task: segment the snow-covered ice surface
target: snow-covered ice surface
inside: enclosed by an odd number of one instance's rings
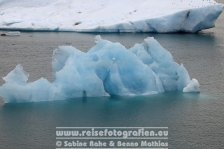
[[[23,69],[22,65],[17,65],[15,69],[10,72],[7,76],[3,77],[5,83],[0,88],[0,96],[3,97],[5,102],[31,102],[69,99],[79,97],[117,96],[136,96],[154,94],[172,91],[189,92],[199,92],[199,82],[195,79],[191,79],[185,67],[176,63],[173,59],[171,54],[165,49],[153,38],[146,38],[142,44],[135,44],[132,48],[127,49],[119,43],[113,43],[109,41],[101,39],[99,35],[96,38],[96,45],[90,49],[87,53],[82,52],[74,47],[68,46],[62,46],[54,51],[52,64],[54,77],[54,81],[50,82],[46,78],[41,78],[33,82],[28,82],[29,75]]]
[[[81,32],[163,32],[161,33],[170,32],[196,32],[205,29],[214,27],[214,23],[222,11],[223,5],[217,3],[213,0],[136,0],[60,0],[0,0],[0,29],[28,30],[74,31]]]

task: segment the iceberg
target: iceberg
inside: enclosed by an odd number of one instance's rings
[[[195,32],[214,27],[215,22],[223,10],[223,4],[218,3],[213,0],[145,0],[126,0],[84,0],[73,0],[71,1],[63,0],[0,0],[0,29],[13,30],[56,31],[94,32],[157,32],[161,33],[174,32]]]
[[[146,38],[143,43],[137,43],[132,48],[128,49],[119,43],[114,43],[103,39],[99,36],[96,36],[96,45],[92,47],[89,51],[85,53],[71,46],[61,46],[54,50],[53,55],[52,65],[54,80],[51,82],[44,78],[41,78],[33,82],[28,82],[29,75],[23,69],[22,65],[17,65],[15,69],[10,72],[7,76],[3,77],[4,83],[0,88],[0,95],[6,103],[13,102],[28,102],[47,101],[71,99],[81,97],[119,96],[140,96],[161,93],[174,91],[179,92],[199,92],[199,82],[195,79],[191,79],[183,64],[180,65],[175,62],[171,54],[159,44],[159,42],[152,37]]]

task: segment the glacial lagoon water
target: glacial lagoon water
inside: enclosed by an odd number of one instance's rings
[[[145,38],[149,36],[154,36],[164,47],[170,51],[178,63],[183,63],[188,70],[191,76],[198,79],[201,85],[201,94],[168,93],[143,97],[126,97],[82,98],[63,101],[46,102],[32,103],[8,104],[0,106],[0,149],[37,149],[35,148],[48,149],[55,148],[55,128],[60,126],[65,127],[91,127],[95,126],[100,127],[139,127],[143,126],[148,127],[169,127],[169,148],[190,149],[188,148],[209,149],[223,148],[224,144],[224,63],[224,17],[222,16],[218,21],[215,29],[211,29],[197,34],[151,34],[147,33],[141,34],[100,34],[104,38],[113,41],[119,41],[127,47],[131,47],[135,42],[140,42]],[[53,50],[60,45],[72,45],[84,51],[93,46],[95,34],[66,33],[40,32],[35,33],[31,32],[23,32],[19,37],[0,37],[0,77],[3,77],[19,63],[23,65],[25,70],[29,72],[31,81],[35,80],[41,77],[45,77],[51,80],[51,58]],[[0,80],[1,85],[4,80]]]

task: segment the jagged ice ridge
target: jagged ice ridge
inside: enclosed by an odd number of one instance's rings
[[[185,67],[176,63],[170,53],[165,49],[152,37],[146,38],[142,44],[135,44],[132,48],[127,49],[119,43],[114,43],[103,39],[99,36],[96,36],[96,45],[90,49],[87,53],[85,53],[71,46],[59,46],[53,53],[53,60],[52,64],[54,75],[54,81],[50,82],[46,78],[41,78],[33,82],[28,82],[29,75],[24,71],[22,65],[17,65],[15,69],[10,72],[7,76],[3,77],[5,83],[0,88],[0,96],[3,97],[5,102],[32,102],[58,100],[71,99],[79,97],[121,96],[137,96],[154,94],[172,91],[187,92],[199,92],[199,82],[195,79],[191,79]]]

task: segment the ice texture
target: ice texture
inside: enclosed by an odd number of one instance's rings
[[[140,96],[173,91],[186,92],[199,92],[199,82],[195,79],[191,79],[185,67],[176,63],[170,53],[165,49],[152,37],[146,38],[142,44],[135,44],[132,48],[128,49],[119,43],[115,43],[102,39],[99,35],[96,38],[96,45],[90,49],[87,53],[85,53],[71,46],[59,46],[53,53],[53,59],[52,64],[54,77],[54,81],[50,82],[46,78],[41,78],[33,82],[28,82],[29,75],[23,69],[22,65],[17,65],[15,69],[10,72],[7,76],[3,77],[5,83],[0,88],[0,96],[3,97],[5,102],[31,102],[57,100],[71,99],[79,97],[121,96]]]
[[[22,30],[63,31],[90,32],[157,32],[161,33],[174,32],[197,32],[201,30],[213,27],[216,20],[223,10],[223,4],[218,3],[213,0],[134,0],[85,0],[85,3],[81,0],[17,0],[0,0],[0,29]]]

